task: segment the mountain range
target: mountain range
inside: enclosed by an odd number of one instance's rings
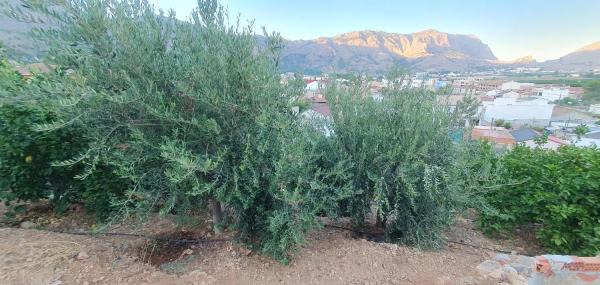
[[[314,69],[327,72],[346,71],[380,72],[388,69],[398,63],[406,67],[419,70],[438,70],[443,69],[459,71],[490,67],[497,59],[489,47],[474,35],[457,35],[444,33],[434,30],[427,30],[418,33],[408,34],[389,33],[378,31],[357,31],[343,34],[332,37],[324,37],[313,40],[307,40],[287,41],[282,60],[282,70],[287,71],[303,70],[310,71]]]
[[[555,69],[575,71],[586,70],[600,69],[600,42],[596,42],[583,47],[556,60],[547,61],[541,64],[541,67],[548,69]]]
[[[365,30],[346,33],[330,37],[322,37],[311,40],[286,40],[282,55],[281,68],[283,72],[289,71],[316,74],[323,72],[355,72],[384,73],[391,67],[398,64],[410,70],[419,71],[467,71],[482,70],[500,67],[537,67],[550,70],[578,71],[600,69],[600,42],[591,44],[555,60],[538,63],[530,56],[511,61],[499,61],[490,48],[476,36],[444,33],[436,30],[427,30],[410,34],[404,34]],[[0,14],[0,40],[10,51],[9,55],[16,58],[37,61],[43,48],[35,45],[25,34],[32,28],[34,24],[22,23]],[[17,0],[8,0],[12,3]],[[36,24],[39,27],[44,25]]]
[[[342,34],[332,37],[323,37],[312,40],[303,40],[287,41],[283,54],[282,65],[283,71],[301,71],[309,73],[324,72],[344,72],[353,71],[379,73],[384,72],[397,63],[411,70],[420,71],[468,71],[507,67],[536,67],[546,70],[581,71],[600,69],[600,42],[583,47],[558,59],[544,62],[537,62],[533,57],[529,56],[510,61],[501,61],[496,58],[489,46],[473,35],[448,34],[435,30],[427,30],[410,34],[391,33],[379,31],[358,31]]]

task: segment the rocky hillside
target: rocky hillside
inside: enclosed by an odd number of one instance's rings
[[[433,30],[428,30],[411,34],[401,34],[376,31],[357,31],[343,34],[332,37],[324,37],[313,40],[288,41],[283,55],[283,69],[287,71],[303,70],[308,71],[318,70],[323,71],[356,71],[383,72],[397,62],[413,69],[422,70],[448,70],[457,71],[489,66],[496,58],[489,47],[476,37],[471,35],[459,35],[449,34]]]
[[[600,42],[589,45],[556,60],[538,63],[531,56],[512,61],[499,61],[488,46],[475,36],[443,33],[436,30],[428,30],[411,34],[402,34],[368,30],[345,33],[332,37],[323,37],[312,40],[290,40],[286,42],[281,65],[283,71],[311,73],[330,72],[357,72],[384,73],[397,63],[413,71],[469,71],[499,67],[519,67],[523,66],[538,67],[549,70],[588,70],[600,68]],[[23,61],[39,61],[44,49],[26,36],[33,26],[45,28],[48,24],[22,23],[0,14],[0,42],[6,47],[10,57]],[[18,0],[3,0],[7,2],[0,3],[0,8],[8,6],[23,8]]]
[[[585,70],[600,69],[600,41],[592,44],[585,46],[556,60],[548,61],[542,64],[542,67],[547,69],[564,70]]]

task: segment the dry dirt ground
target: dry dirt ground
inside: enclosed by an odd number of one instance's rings
[[[456,224],[447,233],[448,239],[476,246],[472,247],[449,242],[441,251],[422,251],[412,248],[370,241],[353,236],[352,232],[328,227],[309,236],[309,242],[298,251],[289,265],[283,265],[267,257],[247,250],[229,241],[219,241],[196,244],[175,244],[161,249],[161,245],[139,237],[70,235],[36,229],[0,228],[0,284],[220,284],[481,284],[485,284],[478,277],[475,267],[484,260],[495,254],[492,249],[516,250],[520,253],[527,253],[519,244],[511,241],[500,242],[488,239],[474,229],[471,220],[459,218]],[[171,220],[155,218],[135,232],[155,235],[176,230],[182,232],[182,228],[175,228]],[[224,238],[212,236],[204,224],[192,230],[183,229],[187,238],[205,237],[209,239]],[[122,232],[131,229],[126,226],[117,226],[109,230]],[[43,228],[51,229],[58,223],[54,221]],[[82,225],[63,219],[74,226],[74,230]]]

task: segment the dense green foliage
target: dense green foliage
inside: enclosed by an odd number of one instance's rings
[[[296,73],[293,78],[289,79],[287,83],[287,91],[291,94],[295,94],[297,95],[304,94],[306,86],[305,82],[302,75]],[[302,97],[298,97],[296,104],[300,113],[301,113],[311,108],[311,102],[309,99]]]
[[[20,89],[24,82],[19,74],[12,67],[9,63],[4,51],[0,42],[0,92],[6,93],[15,91]]]
[[[84,181],[75,178],[83,169],[79,166],[59,167],[52,164],[77,156],[86,148],[88,141],[81,126],[73,125],[59,129],[53,132],[39,131],[38,127],[51,123],[59,117],[43,101],[54,96],[47,88],[50,81],[60,80],[61,76],[57,74],[37,75],[29,80],[23,79],[3,57],[0,67],[0,135],[0,195],[0,199],[7,203],[15,200],[34,201],[40,199],[48,199],[55,211],[62,212],[71,202],[84,202],[86,209],[104,219],[114,210],[111,202],[122,196],[124,186],[128,183],[113,175],[110,167],[105,165],[98,168],[97,174]]]
[[[554,101],[553,103],[564,106],[568,106],[579,105],[581,102],[581,100],[579,100],[569,97],[567,97],[562,99]]]
[[[532,149],[522,146],[518,146],[500,158],[499,162],[502,166],[497,169],[500,176],[506,179],[498,190],[489,192],[486,196],[488,203],[498,211],[494,212],[482,212],[481,225],[488,232],[512,230],[516,225],[534,223],[540,224],[537,235],[540,242],[549,250],[556,253],[586,255],[597,255],[600,251],[600,151],[592,148],[563,147],[556,151],[549,151],[538,148]]]
[[[154,211],[184,215],[210,203],[217,208],[223,204],[229,218],[222,222],[214,219],[216,229],[227,226],[235,230],[239,240],[282,261],[287,261],[289,252],[304,240],[304,233],[317,226],[317,214],[328,213],[346,193],[343,189],[334,188],[339,177],[345,175],[343,162],[333,162],[322,169],[322,150],[317,148],[324,136],[305,127],[293,111],[304,88],[304,82],[281,86],[278,67],[282,41],[278,34],[266,35],[266,44],[258,45],[252,26],[230,25],[225,10],[214,0],[199,1],[199,7],[191,14],[191,22],[178,21],[173,14],[158,14],[144,1],[120,1],[116,0],[86,1],[69,1],[57,13],[45,5],[33,3],[31,8],[41,12],[56,22],[55,28],[36,31],[37,37],[49,47],[48,62],[66,71],[60,80],[49,81],[44,88],[53,96],[38,96],[56,118],[40,127],[54,134],[73,128],[80,128],[89,142],[79,154],[63,153],[72,157],[56,164],[69,169],[82,168],[78,176],[83,182],[104,177],[103,171],[108,167],[129,187],[121,198],[107,189],[87,196],[91,204],[109,199],[119,218],[136,214],[145,215]]]
[[[590,132],[590,128],[585,124],[580,124],[574,130],[574,132],[579,140],[580,139],[587,133]]]
[[[440,241],[440,231],[446,227],[471,192],[471,184],[458,174],[468,165],[457,165],[462,155],[459,144],[452,143],[451,134],[455,132],[463,132],[459,126],[464,114],[450,111],[446,106],[438,104],[434,93],[416,89],[403,88],[398,84],[383,91],[381,100],[373,100],[362,84],[355,84],[348,88],[331,86],[326,94],[332,110],[332,126],[334,133],[330,141],[339,158],[350,162],[348,186],[352,189],[352,196],[343,203],[352,218],[356,227],[362,227],[372,208],[377,209],[379,219],[382,223],[388,240],[428,247],[438,246]],[[469,186],[464,188],[456,185]]]
[[[0,53],[0,174],[0,199],[6,202],[18,199],[25,200],[35,200],[49,197],[54,204],[66,205],[65,198],[69,197],[68,192],[73,190],[70,182],[74,176],[73,169],[58,169],[50,166],[53,161],[66,159],[70,155],[74,155],[81,145],[72,129],[65,129],[53,134],[38,132],[34,130],[35,126],[52,120],[52,114],[46,112],[30,98],[22,96],[25,90],[32,90],[34,85],[39,85],[39,79],[35,78],[30,84],[26,82],[7,61],[4,56]]]
[[[562,76],[552,77],[532,77],[524,76],[524,78],[518,78],[520,77],[512,78],[508,78],[508,80],[514,80],[518,82],[524,83],[547,84],[555,84],[566,85],[574,87],[585,87],[588,82],[592,80],[588,79],[578,79],[570,78]]]
[[[587,104],[595,104],[600,103],[600,80],[591,80],[587,82],[587,83],[584,87],[586,88],[586,92],[584,94],[583,98],[583,102]]]
[[[481,224],[486,231],[504,231],[524,223],[539,223],[539,238],[551,251],[595,255],[600,249],[600,211],[599,207],[600,155],[596,149],[565,147],[556,152],[518,147],[499,157],[488,144],[464,141],[464,122],[476,113],[475,99],[468,96],[454,108],[441,104],[434,92],[400,87],[407,73],[394,69],[390,76],[391,85],[376,98],[372,98],[362,76],[352,76],[338,86],[333,79],[325,91],[332,113],[331,118],[308,118],[293,111],[296,106],[302,111],[310,108],[310,101],[302,100],[305,84],[300,75],[280,85],[279,62],[283,41],[277,34],[265,35],[265,41],[259,43],[251,25],[230,24],[225,10],[214,0],[201,0],[187,22],[178,21],[173,14],[158,13],[144,1],[98,0],[79,0],[63,3],[62,9],[48,9],[47,3],[32,2],[31,8],[56,24],[33,33],[49,48],[47,60],[56,70],[25,82],[2,57],[0,63],[0,197],[3,201],[49,199],[59,209],[71,202],[83,201],[88,209],[105,218],[142,217],[151,213],[187,215],[211,205],[216,233],[225,226],[234,231],[240,241],[285,263],[310,230],[320,227],[318,216],[350,217],[357,229],[376,219],[388,240],[426,247],[441,246],[441,233],[458,213],[470,206],[481,210]],[[224,206],[226,219],[219,220],[220,205]],[[510,128],[510,124],[499,120],[495,123]],[[587,91],[596,89],[590,82]]]
[[[82,181],[75,178],[82,170],[79,166],[56,167],[52,164],[79,155],[86,147],[87,141],[81,128],[74,126],[65,127],[53,132],[38,131],[40,125],[48,124],[57,119],[57,114],[52,112],[42,102],[54,95],[46,89],[49,81],[58,79],[61,75],[38,75],[26,82],[3,57],[0,67],[0,199],[4,201],[49,199],[55,210],[61,212],[72,202],[85,201],[87,209],[105,219],[111,211],[111,200],[122,193],[122,183],[112,175],[109,168],[105,167],[92,179]]]
[[[78,134],[72,129],[65,129],[54,133],[38,132],[33,129],[37,124],[45,123],[52,119],[49,114],[31,104],[12,104],[4,102],[0,104],[0,131],[2,135],[0,139],[0,177],[1,199],[8,201],[17,199],[30,200],[35,200],[43,198],[51,198],[52,202],[58,203],[62,206],[66,205],[66,198],[70,197],[69,192],[75,191],[71,183],[78,170],[73,168],[58,168],[50,166],[52,162],[69,158],[69,155],[76,155],[81,146]]]
[[[503,127],[507,129],[511,129],[512,128],[512,124],[509,122],[502,119],[497,119],[496,121],[495,119],[494,125],[499,127]]]

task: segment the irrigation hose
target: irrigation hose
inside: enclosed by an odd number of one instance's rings
[[[107,236],[119,236],[143,238],[152,240],[173,242],[176,243],[187,243],[192,244],[225,242],[232,241],[232,239],[208,239],[204,238],[192,239],[183,239],[168,237],[154,236],[150,235],[138,234],[115,232],[96,232],[98,233],[84,232],[56,231],[49,230],[49,232],[72,235],[89,236],[96,236],[100,235]],[[463,242],[446,239],[446,242],[470,247],[480,249],[487,250],[500,253],[511,254],[514,252],[512,251],[489,248],[489,247],[474,245]],[[371,233],[365,232],[346,227],[326,224],[325,227],[343,230],[352,232],[356,234],[367,236],[375,236]]]

